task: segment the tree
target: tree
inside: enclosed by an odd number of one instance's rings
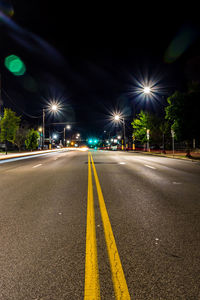
[[[132,124],[134,131],[134,137],[143,144],[147,142],[147,129],[151,129],[149,127],[149,115],[146,113],[142,111],[141,111],[133,121],[131,124]]]
[[[151,130],[150,131],[150,141],[157,145],[161,143],[162,137],[162,131],[160,127],[162,120],[155,115],[147,113],[148,112],[141,111],[133,121],[131,124],[132,124],[134,131],[133,133],[135,138],[143,144],[147,142],[147,129]]]
[[[34,150],[38,148],[38,143],[39,135],[37,131],[33,129],[30,129],[28,132],[27,137],[25,141],[26,148],[29,150]]]
[[[19,127],[16,133],[15,139],[15,143],[18,148],[19,152],[20,152],[22,148],[25,144],[25,141],[27,137],[28,131],[29,130],[25,127]]]
[[[200,134],[199,133],[199,114],[200,106],[199,102],[200,94],[200,89],[196,85],[192,85],[186,93],[182,93],[177,91],[171,96],[167,99],[168,105],[165,110],[166,110],[166,119],[170,122],[171,126],[175,133],[175,138],[182,141],[185,141],[187,146],[187,152],[186,156],[191,157],[190,151],[190,143],[193,138],[198,138]]]
[[[7,109],[7,107],[4,111],[4,115],[0,122],[0,130],[1,128],[0,135],[0,140],[3,142],[5,142],[6,148],[6,155],[7,153],[7,143],[10,142],[14,144],[17,130],[18,130],[21,118],[16,116],[16,113],[10,109]]]

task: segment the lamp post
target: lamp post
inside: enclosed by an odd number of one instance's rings
[[[45,110],[43,107],[43,120],[42,135],[42,150],[44,150],[44,146],[45,136]]]
[[[80,140],[81,142],[80,137],[80,133],[77,133],[76,137],[77,143],[78,141],[80,145]]]
[[[63,138],[64,142],[63,140],[63,146],[66,147],[66,141],[65,143],[66,137],[65,133],[66,131],[66,127],[64,127],[64,132],[63,136],[64,134]]]
[[[41,139],[42,141],[41,136],[41,134],[43,130],[42,127],[39,127],[38,129],[40,137],[39,142],[39,146],[41,150],[41,143],[42,145]]]
[[[144,94],[146,96],[150,95],[152,92],[152,90],[150,86],[143,86],[142,90],[142,94]],[[148,153],[150,151],[149,142],[149,134],[150,130],[148,128],[146,132],[147,134],[147,149]],[[135,150],[135,135],[133,131],[133,150]],[[134,108],[134,116],[135,114],[135,106]]]
[[[54,103],[50,104],[49,108],[45,109],[44,107],[43,110],[43,119],[42,134],[43,134],[42,139],[42,148],[44,151],[45,136],[45,117],[46,113],[45,115],[46,110],[54,113],[58,111],[59,109],[59,108],[58,104],[52,104]]]
[[[123,125],[123,130],[124,142],[124,147],[123,145],[123,139],[122,142],[122,149],[123,151],[123,146],[125,151],[126,149],[126,142],[125,127],[125,122],[124,117],[122,117],[118,114],[117,113],[114,117],[114,120],[117,121],[122,121]]]
[[[71,129],[71,125],[66,125],[68,126],[64,127],[64,141],[63,145],[64,143],[64,147],[66,147],[66,129],[69,130]]]

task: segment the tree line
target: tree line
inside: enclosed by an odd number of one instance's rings
[[[20,116],[17,116],[15,112],[8,108],[6,108],[5,107],[3,116],[0,121],[0,142],[5,143],[5,149],[6,155],[8,151],[8,147],[9,143],[10,143],[17,146],[17,147],[20,152],[24,146],[27,150],[34,150],[38,148],[38,144],[39,136],[38,132],[32,128],[28,128],[28,126],[22,124]]]

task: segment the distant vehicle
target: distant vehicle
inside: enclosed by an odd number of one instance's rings
[[[118,150],[117,149],[117,145],[111,145],[111,148],[110,149],[114,151]]]

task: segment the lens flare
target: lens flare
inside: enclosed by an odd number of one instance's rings
[[[10,18],[11,12],[10,12],[9,16],[3,9],[2,1],[0,0],[0,25],[2,24],[6,26],[10,37],[21,46],[22,46],[30,52],[40,56],[41,58],[42,56],[45,61],[50,61],[51,65],[62,66],[66,63],[62,55],[52,46],[44,40],[35,34],[27,30],[20,26]]]
[[[26,70],[25,64],[23,62],[18,56],[14,55],[9,55],[11,56],[6,57],[4,62],[7,69],[12,73],[17,76],[21,76],[24,75],[24,74]]]
[[[164,57],[164,61],[168,63],[172,63],[176,61],[179,57],[183,55],[186,51],[195,41],[199,36],[199,34],[198,30],[194,27],[189,25],[185,25],[185,26],[181,28],[177,34],[171,42],[166,51]]]

